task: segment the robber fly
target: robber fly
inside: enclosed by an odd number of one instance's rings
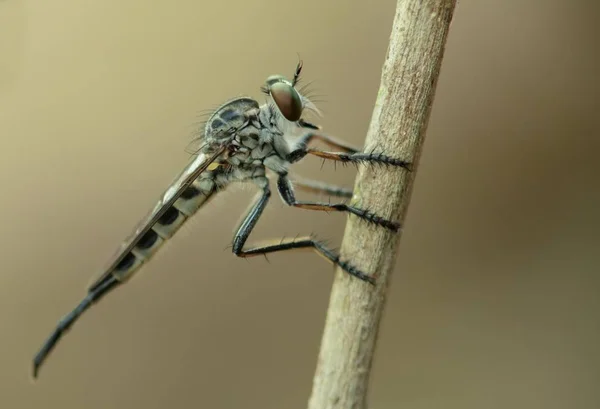
[[[269,76],[260,90],[266,95],[266,102],[262,106],[254,99],[247,97],[235,98],[218,107],[207,120],[199,149],[189,164],[164,193],[152,210],[138,225],[130,236],[123,243],[102,273],[89,288],[86,296],[73,311],[62,318],[54,331],[33,359],[33,377],[37,376],[40,367],[60,339],[87,308],[103,296],[123,283],[149,259],[178,230],[180,226],[217,193],[234,182],[253,183],[260,192],[233,236],[232,251],[237,257],[250,257],[285,250],[311,248],[351,275],[367,283],[374,284],[375,279],[347,261],[340,259],[339,255],[313,236],[277,241],[261,246],[244,246],[271,196],[267,174],[267,170],[276,177],[278,194],[287,205],[307,210],[347,212],[372,223],[394,231],[399,230],[399,224],[366,210],[344,203],[336,204],[296,200],[294,187],[348,199],[353,197],[353,191],[313,181],[292,179],[289,173],[289,166],[309,155],[344,163],[363,163],[387,165],[410,169],[410,163],[378,153],[361,152],[344,142],[322,133],[319,127],[304,120],[302,116],[305,111],[319,112],[314,104],[296,88],[303,67],[300,60],[291,81],[280,75]],[[337,151],[323,151],[311,148],[310,143],[318,140]]]

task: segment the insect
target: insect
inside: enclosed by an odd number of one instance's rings
[[[380,164],[410,169],[410,162],[380,154],[363,152],[342,141],[322,133],[319,127],[301,118],[306,111],[318,112],[316,106],[296,88],[303,66],[300,60],[291,81],[280,75],[269,76],[261,89],[266,96],[266,102],[261,105],[251,97],[239,97],[226,102],[215,110],[206,122],[200,148],[187,166],[162,195],[152,210],[137,226],[132,233],[122,244],[101,274],[89,288],[87,294],[75,309],[61,319],[53,332],[35,356],[33,363],[33,377],[37,377],[39,369],[58,342],[85,310],[109,292],[125,282],[192,216],[218,192],[235,182],[251,183],[258,188],[259,194],[235,232],[231,249],[237,257],[249,257],[287,250],[311,248],[351,275],[367,283],[374,284],[375,279],[348,261],[340,259],[339,255],[313,236],[277,241],[262,246],[246,246],[246,242],[268,203],[271,196],[267,172],[275,176],[278,194],[287,205],[303,209],[318,211],[337,211],[352,214],[370,223],[395,231],[399,229],[399,224],[364,209],[345,203],[328,203],[297,200],[294,187],[348,199],[354,195],[350,190],[314,181],[293,179],[289,171],[290,165],[309,155],[344,163]],[[312,141],[320,141],[336,151],[323,151],[309,147]]]

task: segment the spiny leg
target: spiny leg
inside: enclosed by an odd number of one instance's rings
[[[294,186],[300,189],[314,193],[324,193],[333,196],[347,198],[349,199],[353,197],[353,191],[350,189],[318,181],[310,180],[301,178],[293,177],[291,180]]]
[[[326,211],[339,211],[353,214],[371,223],[382,226],[395,232],[399,230],[400,226],[398,223],[391,221],[366,210],[350,205],[343,203],[332,204],[328,203],[301,201],[296,200],[293,187],[291,181],[288,179],[287,174],[280,174],[277,183],[278,190],[282,198],[288,205],[309,210]]]
[[[321,133],[311,131],[301,137],[300,142],[295,149],[288,154],[287,160],[291,163],[297,162],[309,154],[326,159],[338,161],[344,163],[365,163],[376,164],[400,167],[411,171],[411,163],[407,161],[391,157],[381,153],[369,152],[371,153],[363,152],[342,141]],[[340,150],[343,152],[329,152],[311,148],[308,147],[309,142],[317,138],[332,147]],[[314,129],[315,126],[307,123],[307,128]]]
[[[289,250],[311,249],[323,256],[330,261],[340,267],[349,274],[361,280],[374,285],[376,280],[372,277],[347,262],[341,260],[338,254],[326,246],[323,242],[311,237],[303,237],[290,240],[284,240],[278,243],[269,244],[261,246],[257,246],[247,249],[240,249],[236,252],[234,246],[234,253],[240,257],[249,257],[263,255],[270,253]]]
[[[249,249],[244,249],[244,245],[267,205],[271,194],[268,184],[268,180],[255,180],[262,189],[261,194],[252,206],[244,219],[239,226],[234,237],[232,251],[236,256],[245,258],[260,255],[265,255],[269,253],[288,250],[312,248],[318,253],[340,267],[345,271],[351,275],[374,285],[375,279],[346,262],[339,259],[339,255],[330,249],[322,242],[310,237],[300,239],[288,240],[283,240],[276,244],[261,246],[256,246]]]
[[[115,288],[121,283],[114,275],[108,275],[105,280],[88,293],[85,298],[81,301],[75,309],[60,320],[55,330],[45,342],[34,358],[33,367],[33,377],[36,378],[40,367],[62,337],[79,317],[95,302]]]
[[[352,163],[356,164],[361,163],[365,163],[400,167],[411,171],[411,164],[410,162],[394,158],[381,153],[373,153],[375,152],[367,153],[360,152],[354,153],[321,151],[316,149],[307,149],[305,153],[326,159],[338,161],[344,163]]]
[[[271,193],[267,178],[252,179],[262,190],[259,197],[251,206],[248,212],[237,229],[233,242],[232,250],[234,254],[238,255],[251,232],[255,226],[267,205],[271,195]]]
[[[360,149],[352,145],[347,142],[329,135],[323,134],[324,133],[310,131],[303,135],[299,140],[296,149],[289,155],[293,157],[295,152],[299,150],[307,150],[310,143],[315,140],[319,140],[331,148],[340,150],[349,153],[355,153],[360,152]],[[302,127],[314,130],[319,132],[320,127],[300,119],[299,123]]]

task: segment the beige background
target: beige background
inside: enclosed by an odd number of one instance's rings
[[[324,98],[325,130],[359,144],[363,140],[375,97],[395,5],[395,1],[305,1],[150,2],[138,0],[74,1],[0,1],[0,174],[2,226],[0,238],[0,408],[303,408],[308,399],[333,270],[317,256],[299,252],[243,261],[225,249],[252,193],[246,190],[227,193],[185,227],[136,280],[108,297],[73,328],[44,367],[36,385],[29,378],[31,358],[59,318],[78,302],[91,278],[187,161],[186,147],[198,112],[238,94],[260,95],[258,88],[270,73],[292,74],[298,51],[305,62],[305,77]],[[532,0],[490,1],[462,1],[456,12],[375,361],[370,402],[372,408],[595,408],[599,407],[600,283],[600,176],[597,110],[599,97],[598,8],[593,1]],[[253,236],[257,239],[314,232],[339,244],[346,217],[288,209],[275,197]],[[351,186],[354,172],[308,160],[297,167],[303,175]]]

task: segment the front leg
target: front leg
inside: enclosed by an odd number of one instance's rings
[[[329,135],[324,134],[320,132],[321,128],[320,127],[300,119],[299,123],[301,127],[311,130],[301,137],[298,146],[302,145],[303,146],[308,147],[313,140],[318,140],[332,148],[346,152],[355,153],[360,151],[360,149],[342,140]]]
[[[352,163],[356,164],[361,163],[376,164],[399,167],[409,170],[411,170],[411,163],[407,161],[391,157],[381,153],[369,152],[361,152],[344,142],[316,131],[310,131],[301,138],[299,143],[296,148],[291,151],[286,158],[291,164],[299,161],[309,154],[325,159],[338,161],[344,163]],[[341,152],[332,152],[309,148],[308,145],[313,139],[318,139],[333,147],[341,150]]]

